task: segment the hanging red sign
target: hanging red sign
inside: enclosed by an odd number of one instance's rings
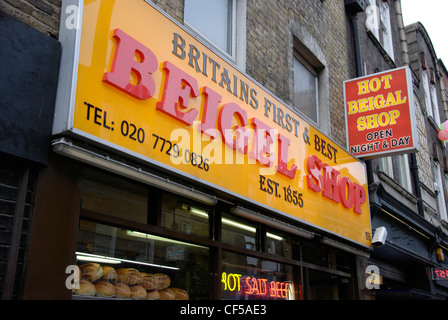
[[[418,141],[416,133],[416,129],[412,85],[412,76],[408,67],[403,67],[385,72],[354,79],[344,82],[345,108],[348,149],[353,155],[367,159],[413,152],[418,149]]]

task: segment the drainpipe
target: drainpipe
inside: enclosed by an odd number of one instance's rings
[[[360,44],[358,23],[359,21],[357,13],[351,12],[349,17],[353,34],[353,43],[355,56],[356,76],[359,77],[363,76],[362,59]]]
[[[398,26],[399,31],[400,41],[402,52],[403,63],[406,67],[410,64],[408,47],[407,42],[406,35],[402,13],[402,9],[401,0],[396,0],[395,3],[395,9]]]
[[[364,75],[362,64],[362,58],[360,41],[359,32],[359,23],[358,14],[359,10],[353,9],[349,11],[349,18],[352,31],[352,36],[354,51],[356,71],[356,77],[360,77]],[[371,160],[366,160],[365,162],[366,166],[368,185],[372,184],[374,181],[374,179],[372,167]],[[348,2],[354,2],[352,1],[345,1]]]
[[[419,215],[424,216],[424,209],[421,191],[420,179],[419,178],[418,165],[416,155],[416,153],[411,153],[410,155],[411,161],[411,165],[410,167],[415,187],[416,196],[418,200],[418,211]]]

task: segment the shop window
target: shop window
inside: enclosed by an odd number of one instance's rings
[[[353,299],[353,285],[351,279],[349,278],[333,275],[328,273],[316,270],[309,269],[307,273],[308,275],[308,298],[311,300],[340,300]]]
[[[206,0],[185,0],[184,21],[187,26],[200,36],[212,43],[227,54],[232,57],[234,56],[235,48],[235,16],[236,0],[216,0],[212,1]]]
[[[221,278],[221,298],[225,300],[291,300],[300,299],[302,294],[301,285],[294,283],[293,270],[292,266],[272,261],[224,251],[222,259]]]
[[[148,209],[148,189],[139,185],[113,175],[97,171],[86,170],[82,184],[82,209],[101,213],[142,223],[147,223]]]
[[[252,250],[257,250],[256,236],[257,232],[256,224],[248,220],[242,219],[231,214],[223,213],[222,220],[222,242],[232,245]]]
[[[97,286],[101,280],[113,285],[111,291],[96,291],[93,295],[110,298],[175,299],[209,299],[209,250],[205,247],[137,231],[81,220],[80,224],[76,256],[77,264],[81,269],[82,278]],[[93,273],[85,271],[86,263],[95,263],[89,266],[96,268]],[[127,294],[130,292],[143,292],[147,296],[139,295],[135,297]],[[74,297],[84,297],[75,292]]]
[[[293,254],[292,241],[291,237],[276,231],[267,231],[265,239],[266,244],[266,253],[273,254],[283,257],[288,258],[293,258]]]
[[[320,267],[328,267],[328,256],[326,253],[326,251],[323,246],[317,244],[305,242],[301,242],[301,247],[302,257],[303,261],[313,264]]]
[[[294,53],[294,106],[317,124],[319,112],[318,107],[318,70],[314,67],[296,51]]]
[[[303,261],[312,264],[317,267],[325,268],[327,271],[336,270],[346,273],[351,273],[354,269],[352,257],[344,252],[330,248],[315,243],[301,242],[302,257]]]
[[[187,200],[182,199],[166,193],[162,195],[162,203],[161,226],[171,230],[205,237],[209,237],[209,209],[205,207]]]

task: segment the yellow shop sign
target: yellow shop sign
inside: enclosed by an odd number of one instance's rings
[[[73,135],[116,150],[154,166],[159,166],[224,192],[312,226],[338,235],[365,246],[370,246],[370,219],[365,166],[320,132],[250,77],[239,70],[151,4],[145,1],[129,0],[103,1],[84,1],[82,8],[82,27],[72,32],[78,35],[79,43],[75,48],[74,60],[74,83],[70,87],[73,99],[67,104],[59,103],[56,108],[61,114],[55,120],[55,133]]]

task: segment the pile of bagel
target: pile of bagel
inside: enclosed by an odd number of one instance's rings
[[[87,263],[80,266],[80,276],[81,278],[78,289],[74,289],[74,294],[89,296],[96,296],[110,298],[132,299],[143,300],[189,300],[189,295],[185,290],[171,287],[171,280],[169,276],[161,273],[151,274],[140,271],[134,268],[122,268],[116,269],[110,266],[101,265],[97,263]]]

